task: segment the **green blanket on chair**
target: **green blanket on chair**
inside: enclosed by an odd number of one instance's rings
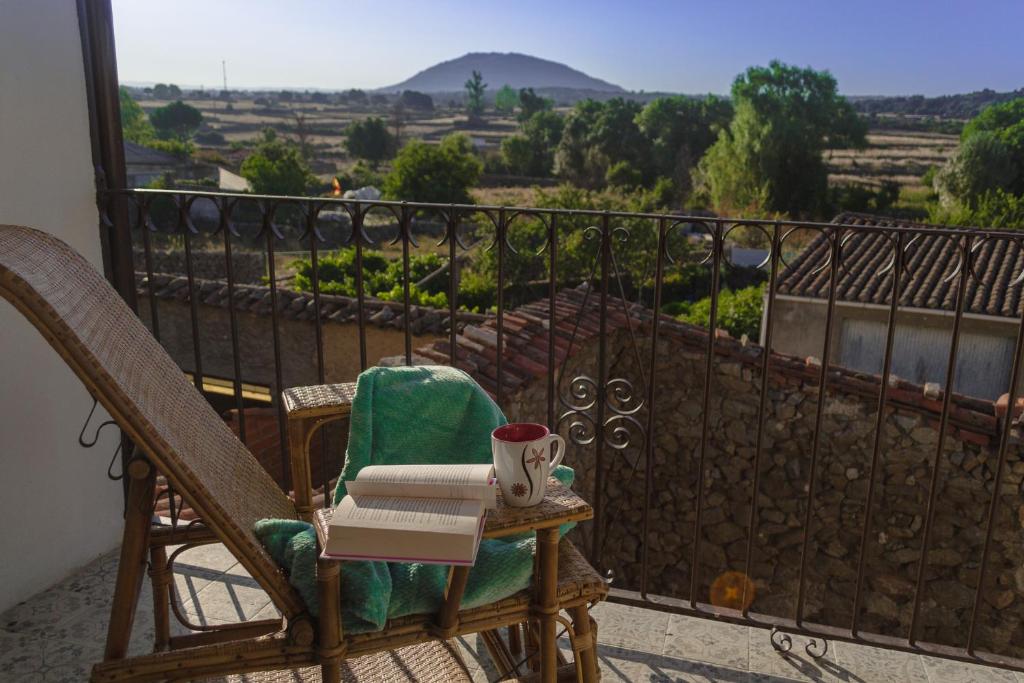
[[[351,481],[363,467],[372,464],[486,463],[491,461],[490,432],[507,421],[491,398],[465,372],[440,365],[392,368],[373,367],[360,374],[353,402],[346,460],[333,498],[336,504],[345,494],[345,481]],[[341,582],[344,628],[352,633],[382,630],[388,618],[435,612],[440,607],[448,573],[448,566],[407,563],[361,562],[344,561]],[[464,609],[487,604],[529,587],[533,567],[534,533],[504,538],[482,540],[475,566],[470,572],[462,603]],[[259,520],[254,531],[276,562],[288,572],[290,581],[314,614],[318,613],[316,582],[316,538],[311,525],[297,520]],[[560,466],[553,474],[568,486],[573,480],[573,470]]]

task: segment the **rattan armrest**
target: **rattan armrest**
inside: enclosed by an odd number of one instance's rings
[[[315,508],[309,457],[310,442],[314,432],[327,422],[347,417],[351,411],[351,404],[355,391],[356,383],[342,383],[288,388],[282,392],[282,400],[287,420],[290,463],[296,508],[301,518],[312,522],[312,514]]]
[[[282,398],[285,412],[288,420],[317,418],[348,415],[351,410],[351,404],[355,391],[356,383],[340,383],[319,385],[295,387],[287,389],[282,392]]]

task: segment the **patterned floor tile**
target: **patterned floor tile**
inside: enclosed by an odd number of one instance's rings
[[[617,647],[659,654],[663,652],[669,620],[669,614],[625,605],[603,602],[593,608],[591,614],[598,624],[598,635],[599,643]]]
[[[973,664],[926,656],[921,656],[920,659],[929,681],[933,683],[1016,683],[1021,676],[1010,671],[991,668]]]
[[[843,642],[834,643],[840,665],[858,680],[883,683],[892,682],[925,683],[928,679],[919,655],[877,648],[869,646]]]
[[[662,654],[670,657],[695,660],[720,665],[734,669],[747,670],[749,665],[749,628],[728,623],[678,615],[671,615]]]
[[[720,681],[724,683],[746,683],[750,674],[745,670],[731,668],[711,663],[611,646],[605,646],[600,649],[600,662],[602,670],[602,680],[641,681],[654,683],[712,681]]]
[[[90,594],[69,592],[53,588],[38,594],[16,605],[0,615],[0,628],[13,632],[28,635],[44,635],[82,612],[101,607]]]
[[[31,635],[18,634],[14,641],[0,639],[4,645],[0,651],[0,671],[4,681],[32,683],[63,683],[69,681],[87,681],[92,665],[102,657],[102,646],[98,644],[86,645],[53,638],[48,638]]]
[[[825,656],[816,659],[805,650],[810,640],[802,636],[791,636],[792,648],[786,653],[779,653],[772,645],[769,629],[751,627],[748,632],[749,642],[749,669],[753,681],[793,680],[798,681],[860,683],[838,664],[835,646],[831,641]]]

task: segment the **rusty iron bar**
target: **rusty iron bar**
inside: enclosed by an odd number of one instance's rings
[[[594,510],[591,555],[591,563],[600,569],[602,564],[600,555],[603,547],[604,525],[603,505],[604,491],[605,439],[604,428],[607,388],[607,306],[609,290],[609,278],[611,243],[610,214],[606,211],[601,217],[600,240],[600,300],[598,366],[596,417],[594,429],[596,442],[595,453]]]
[[[307,220],[306,228],[310,243],[311,282],[314,302],[314,322],[318,383],[322,385],[326,383],[325,354],[323,340],[321,299],[319,283],[318,242],[320,238],[318,232],[317,223],[322,205],[313,204],[307,208],[306,216]],[[321,473],[324,498],[323,503],[326,508],[330,505],[328,467],[328,455],[326,434],[322,432],[320,441],[321,459]]]
[[[151,328],[155,339],[161,341],[157,298],[154,294],[153,287],[153,277],[154,271],[149,223],[149,214],[148,209],[149,203],[147,198],[143,197],[139,203],[139,228],[142,234],[144,257],[149,293]]]
[[[748,540],[744,562],[744,576],[750,577],[752,569],[752,554],[758,519],[758,498],[760,485],[761,463],[764,447],[763,441],[769,380],[769,370],[771,353],[776,287],[781,245],[781,224],[776,220],[773,230],[770,257],[770,272],[765,309],[763,337],[765,341],[762,349],[761,380],[757,425],[756,429],[750,516],[748,524]],[[744,594],[743,612],[746,616],[750,606]]]
[[[280,442],[282,479],[285,491],[291,490],[291,473],[288,465],[289,459],[288,441],[285,437],[287,433],[284,406],[281,400],[281,393],[284,389],[279,320],[279,310],[277,286],[274,241],[276,237],[274,222],[275,212],[279,203],[260,203],[263,222],[262,229],[265,235],[271,306],[271,319],[275,383],[271,398],[277,409],[279,442]]]
[[[913,608],[907,643],[913,645],[916,641],[916,634],[924,588],[924,581],[928,560],[928,555],[931,538],[940,472],[955,378],[955,366],[967,284],[970,275],[971,235],[959,238],[960,254],[959,277],[956,297],[955,314],[951,336],[950,349],[947,364],[935,459],[933,465],[921,552],[917,575]]]
[[[548,302],[549,306],[548,324],[547,383],[546,395],[547,403],[547,419],[549,427],[553,432],[556,428],[555,419],[555,373],[556,358],[555,354],[556,322],[557,270],[557,238],[556,215],[550,215],[548,223],[549,277]]]
[[[410,314],[411,310],[410,300],[411,292],[410,259],[411,225],[413,212],[406,203],[402,203],[401,222],[400,221],[402,248],[403,314],[404,346],[405,362],[407,366],[412,366],[412,348]]]
[[[450,280],[449,289],[449,357],[452,367],[457,367],[457,357],[456,348],[458,331],[456,322],[458,311],[457,305],[458,283],[458,267],[457,242],[458,214],[453,204],[447,214],[448,245],[449,249],[449,276]]]
[[[498,212],[498,220],[496,226],[497,254],[497,307],[496,330],[497,339],[496,346],[496,395],[495,399],[499,406],[502,405],[504,384],[503,380],[504,352],[504,303],[506,242],[507,236],[507,218],[505,209],[501,208]]]
[[[802,622],[806,596],[806,574],[814,504],[815,480],[819,455],[822,419],[824,414],[824,404],[827,393],[828,369],[830,362],[830,350],[840,268],[842,228],[833,228],[830,258],[830,282],[819,380],[814,432],[812,438],[811,457],[808,475],[808,487],[801,553],[800,568],[795,621],[798,625]]]
[[[360,203],[353,205],[354,211],[351,215],[352,225],[352,234],[351,238],[354,242],[355,247],[356,267],[357,319],[357,325],[359,342],[360,364],[361,371],[368,368],[365,311],[365,290],[363,272],[363,223],[367,209],[362,209]]]
[[[222,233],[225,257],[225,270],[227,279],[229,327],[232,351],[233,379],[233,390],[239,424],[239,438],[244,444],[246,441],[246,418],[242,391],[241,356],[239,345],[239,333],[237,315],[235,307],[235,288],[232,249],[232,232],[229,216],[230,211],[233,204],[229,200],[221,198],[217,203],[219,218],[219,229]]]
[[[690,606],[696,605],[700,578],[700,555],[706,460],[708,446],[710,425],[710,404],[716,333],[720,279],[723,252],[724,230],[723,223],[716,221],[711,223],[713,227],[712,242],[712,278],[710,296],[711,301],[710,305],[704,379],[703,383],[701,437],[699,451],[697,479],[697,488],[695,498],[695,513],[689,593]],[[700,224],[707,225],[705,220]]]
[[[993,482],[993,489],[987,514],[985,538],[978,575],[978,581],[971,613],[966,651],[973,656],[975,648],[976,630],[979,615],[985,576],[990,556],[990,548],[995,526],[1001,487],[1006,465],[1007,448],[1014,418],[1018,382],[1020,378],[1021,355],[1024,351],[1024,310],[1022,310],[1015,346],[1008,396],[1006,419],[1000,431],[996,470]]]
[[[657,375],[656,368],[658,349],[660,314],[662,303],[662,290],[664,271],[664,260],[667,247],[667,222],[661,218],[657,223],[658,241],[656,259],[653,307],[654,313],[651,325],[650,381],[647,386],[647,410],[646,433],[645,472],[644,486],[645,494],[642,520],[640,592],[645,598],[648,592],[650,529],[649,523],[651,499],[653,494],[654,468],[655,461],[654,452],[654,440],[655,406]]]
[[[868,471],[868,489],[859,551],[857,576],[852,613],[851,633],[858,634],[864,582],[864,570],[866,565],[867,551],[872,522],[876,480],[875,474],[878,469],[888,396],[888,383],[891,372],[896,323],[898,311],[903,263],[903,233],[897,233],[892,267],[893,279],[890,295],[891,299],[887,322],[886,338],[876,417],[871,460]]]
[[[177,231],[183,235],[186,274],[191,322],[191,333],[193,349],[194,363],[193,383],[199,391],[203,391],[203,376],[198,305],[198,299],[195,289],[195,281],[191,247],[191,241],[192,231],[188,215],[192,202],[177,194],[175,200],[178,218],[177,225]]]

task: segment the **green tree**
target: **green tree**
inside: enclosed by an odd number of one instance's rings
[[[120,86],[119,91],[121,125],[124,139],[139,144],[145,144],[156,135],[153,127],[142,108],[132,97],[128,89],[124,86]]]
[[[262,138],[253,151],[242,163],[240,172],[250,183],[254,192],[261,194],[292,195],[303,195],[317,181],[296,147],[278,138],[272,129],[265,129]]]
[[[566,118],[562,136],[555,155],[556,173],[576,185],[588,188],[600,188],[605,186],[608,168],[624,160],[639,173],[644,184],[653,180],[649,139],[640,130],[636,120],[642,108],[638,102],[621,98],[614,98],[603,103],[588,99],[579,102]]]
[[[347,151],[352,155],[358,158],[365,159],[374,167],[381,161],[387,158],[393,151],[395,142],[384,120],[378,117],[370,117],[361,121],[354,121],[346,129],[345,133],[346,137],[345,144]]]
[[[466,81],[464,85],[466,92],[466,107],[470,118],[475,119],[480,117],[484,110],[484,97],[487,84],[483,82],[482,76],[480,72],[473,70],[471,78]]]
[[[398,101],[405,107],[418,110],[427,111],[434,111],[434,103],[431,96],[418,91],[408,90],[404,90],[400,96]]]
[[[794,215],[822,212],[827,196],[827,174],[822,155],[826,149],[860,147],[866,144],[866,126],[848,102],[838,93],[836,80],[829,72],[791,66],[773,60],[768,67],[751,67],[734,81],[731,94],[736,111],[730,126],[722,131],[699,165],[698,177],[711,202],[720,209],[785,212]]]
[[[195,108],[178,100],[167,105],[154,110],[150,115],[150,120],[159,137],[166,139],[175,139],[183,141],[187,141],[195,134],[202,122],[202,114]]]
[[[163,99],[170,100],[179,98],[182,96],[182,92],[178,86],[174,84],[169,84],[159,83],[153,86],[152,93],[156,99]]]
[[[975,209],[983,195],[993,190],[1009,190],[1017,178],[1012,149],[994,131],[981,129],[974,132],[964,140],[958,149],[935,176],[934,185],[941,201],[948,205],[956,203]]]
[[[522,133],[505,138],[501,145],[501,156],[511,174],[535,177],[546,177],[551,175],[554,162],[554,153],[560,141],[564,122],[563,117],[552,111],[538,111],[522,125]]]
[[[704,99],[676,96],[655,99],[646,105],[636,118],[640,130],[651,142],[652,160],[656,175],[670,179],[679,193],[685,196],[690,192],[692,170],[714,142],[720,131],[728,125],[733,113],[732,105],[724,99],[709,95]]]
[[[961,138],[963,143],[980,132],[988,132],[995,136],[1006,148],[1010,156],[1015,175],[1010,184],[1010,191],[1015,194],[1024,195],[1024,96],[1004,103],[990,106],[982,110],[980,114],[965,125]]]
[[[439,145],[431,145],[420,140],[412,140],[402,148],[394,160],[392,170],[384,181],[383,193],[388,199],[424,202],[453,203],[473,203],[468,190],[476,184],[482,171],[482,164],[475,154],[468,136],[460,134],[452,134],[445,137]]]
[[[497,92],[495,96],[495,108],[500,112],[504,114],[511,114],[519,102],[519,97],[516,91],[506,83]]]
[[[554,104],[552,100],[536,94],[531,86],[530,88],[519,89],[518,100],[520,111],[518,117],[520,122],[524,122],[532,118],[534,114],[543,111],[551,110]]]

